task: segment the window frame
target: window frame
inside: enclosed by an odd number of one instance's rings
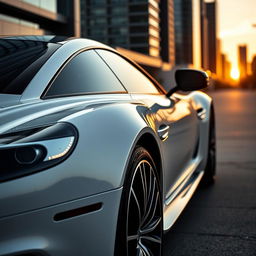
[[[137,92],[130,92],[120,80],[118,76],[111,68],[104,58],[99,55],[108,66],[115,75],[126,90],[129,94],[136,94],[155,95],[162,95],[162,94],[166,95],[167,93],[167,92],[161,84],[159,83],[145,70],[134,61],[127,57],[119,53],[119,52],[104,48],[102,48],[98,47],[93,49],[98,50],[103,50],[111,52],[117,55],[128,62],[130,64],[139,71],[147,78],[150,80],[159,92],[160,93],[155,93]],[[96,52],[97,54],[97,51]]]
[[[44,90],[40,97],[40,99],[45,100],[49,99],[66,97],[79,96],[91,95],[110,94],[128,94],[128,92],[119,79],[109,66],[101,57],[98,53],[94,50],[99,48],[92,47],[89,47],[78,50],[70,56],[66,60],[57,71],[48,84]],[[98,92],[88,92],[74,93],[55,95],[47,96],[47,93],[51,87],[58,76],[69,63],[77,56],[81,53],[92,50],[96,53],[101,60],[109,69],[109,70],[116,78],[120,84],[121,87],[123,87],[124,91]],[[102,47],[101,49],[106,49]]]
[[[108,48],[100,47],[86,47],[75,52],[71,55],[66,60],[57,71],[48,84],[44,90],[40,97],[40,99],[45,100],[49,99],[66,97],[79,96],[91,95],[110,94],[139,94],[144,95],[142,94],[149,95],[166,95],[166,91],[163,86],[156,81],[151,75],[136,63],[136,62],[114,50]],[[94,50],[95,52],[103,62],[106,65],[116,78],[124,89],[124,91],[101,92],[92,92],[88,93],[85,92],[83,93],[65,94],[61,95],[47,96],[47,93],[50,88],[58,76],[70,61],[74,58],[80,54],[90,50]],[[148,78],[153,84],[159,92],[160,93],[154,93],[138,92],[132,93],[134,92],[129,92],[125,85],[120,81],[119,77],[112,69],[104,58],[100,56],[100,54],[96,51],[99,50],[103,50],[111,52],[113,54],[118,55],[118,56],[126,61],[135,68]]]

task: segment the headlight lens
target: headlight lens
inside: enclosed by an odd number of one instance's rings
[[[53,166],[65,160],[72,152],[76,144],[78,137],[78,133],[75,127],[68,123],[59,123],[51,126],[28,130],[20,132],[11,133],[0,136],[0,181],[5,181],[40,171]]]

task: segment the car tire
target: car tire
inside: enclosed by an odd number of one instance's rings
[[[207,161],[204,174],[202,181],[202,184],[206,186],[212,185],[213,184],[215,180],[216,170],[216,137],[215,120],[214,109],[212,105],[211,107],[210,119],[209,128],[209,137],[208,148]]]
[[[132,154],[123,188],[123,192],[120,207],[117,229],[116,246],[115,255],[130,256],[147,255],[162,256],[163,221],[162,206],[162,199],[159,178],[156,171],[156,167],[152,158],[147,150],[142,147],[136,147]]]

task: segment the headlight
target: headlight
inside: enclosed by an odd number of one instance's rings
[[[0,181],[4,181],[26,175],[46,169],[59,163],[66,159],[71,153],[74,148],[77,141],[78,135],[76,128],[72,125],[67,123],[60,123],[50,126],[44,127],[18,132],[6,134],[0,136]]]

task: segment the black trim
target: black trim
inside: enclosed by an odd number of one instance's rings
[[[93,212],[97,211],[101,209],[103,204],[101,203],[97,203],[95,204],[94,204],[78,208],[63,212],[58,213],[53,217],[54,221],[60,221],[71,218],[79,216]]]
[[[95,95],[114,94],[129,94],[125,91],[123,91],[117,92],[119,91],[115,92],[115,91],[113,92],[98,92],[82,93],[78,93],[68,94],[54,95],[48,96],[44,96],[43,100],[51,99],[56,98],[69,97],[78,96]]]

